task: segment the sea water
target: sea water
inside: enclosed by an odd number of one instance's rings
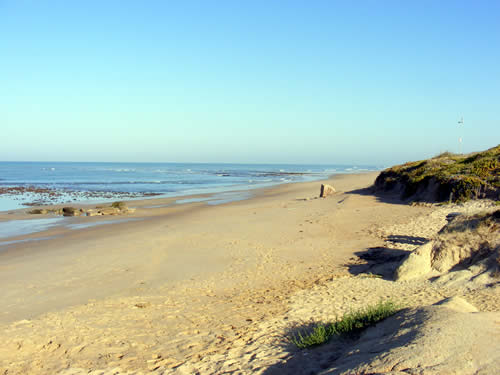
[[[179,197],[196,194],[240,192],[284,183],[319,180],[337,173],[351,173],[380,170],[380,166],[261,164],[217,164],[195,163],[109,163],[87,162],[0,162],[0,211],[22,208],[27,204],[35,202],[46,203],[60,203],[97,201],[102,202],[123,198],[130,199],[154,195],[161,197]],[[37,192],[30,191],[16,194],[9,193],[15,187],[45,190],[43,199],[37,196]],[[234,199],[244,195],[233,194]],[[47,190],[58,194],[47,194]],[[220,200],[225,202],[232,198]]]

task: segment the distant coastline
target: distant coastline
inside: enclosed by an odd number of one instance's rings
[[[83,162],[0,162],[0,211],[18,209],[34,206],[71,203],[90,203],[140,199],[151,197],[179,197],[198,194],[213,194],[255,189],[293,182],[304,182],[324,179],[334,174],[351,173],[382,170],[380,166],[330,165],[256,164],[214,164],[192,163],[125,163]]]

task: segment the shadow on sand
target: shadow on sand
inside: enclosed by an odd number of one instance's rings
[[[349,194],[367,196],[373,196],[380,202],[386,203],[406,205],[410,202],[401,199],[400,193],[396,192],[381,192],[377,191],[373,186],[365,188],[352,190],[350,191],[346,191],[345,194]]]
[[[403,235],[388,235],[387,240],[394,243],[405,244],[409,244],[417,246],[421,246],[429,241],[430,240],[424,237],[420,237]]]
[[[352,341],[338,338],[333,338],[327,343],[318,347],[309,349],[298,349],[290,340],[291,337],[296,337],[299,333],[303,335],[311,331],[319,324],[324,324],[327,322],[311,322],[291,327],[285,334],[282,344],[283,351],[289,354],[279,362],[267,368],[263,373],[267,375],[271,374],[275,375],[282,374],[315,374],[330,367],[333,362],[339,358],[345,347]]]
[[[410,252],[402,249],[395,249],[384,247],[373,247],[366,250],[354,253],[361,261],[347,264],[348,270],[352,275],[367,274],[371,274],[387,280],[393,280],[394,272],[404,258]]]
[[[279,362],[267,368],[262,374],[268,375],[289,374],[338,374],[353,368],[364,363],[369,363],[383,352],[388,352],[392,349],[405,346],[416,337],[417,327],[427,319],[424,312],[411,313],[406,308],[395,315],[384,320],[362,332],[357,337],[349,338],[335,338],[323,345],[308,349],[299,349],[292,343],[284,343],[284,349],[290,354]],[[310,323],[299,327],[295,327],[289,330],[287,338],[300,332],[306,332],[314,326]]]

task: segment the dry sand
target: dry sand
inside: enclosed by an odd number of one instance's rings
[[[133,203],[138,208],[130,217],[138,220],[73,230],[57,226],[43,233],[20,236],[16,239],[55,237],[50,239],[4,246],[0,252],[0,295],[3,305],[0,315],[0,374],[136,374],[311,373],[327,371],[335,356],[327,350],[298,352],[284,338],[298,325],[304,327],[311,319],[327,321],[351,310],[389,297],[410,307],[426,306],[458,294],[481,311],[498,312],[498,287],[471,293],[463,289],[441,288],[427,280],[400,283],[370,276],[371,265],[356,257],[374,247],[409,251],[433,236],[445,223],[446,214],[452,211],[482,209],[481,204],[443,207],[409,206],[388,197],[378,199],[364,191],[376,178],[375,173],[336,176],[327,181],[339,191],[331,197],[318,200],[320,182],[292,184],[259,191],[252,199],[216,206],[199,203],[172,205],[172,200],[156,199]],[[0,220],[26,218],[21,212],[0,216]],[[92,217],[70,219],[75,223],[110,219]]]

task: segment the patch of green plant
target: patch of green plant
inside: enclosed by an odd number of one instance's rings
[[[401,189],[401,195],[403,199],[426,196],[426,192],[431,192],[433,201],[440,201],[451,200],[455,202],[461,202],[476,198],[485,197],[497,199],[500,188],[500,145],[483,152],[472,154],[465,156],[448,153],[443,153],[431,159],[407,163],[387,169],[378,176],[375,185],[377,189],[386,190],[397,188]]]
[[[313,328],[310,332],[306,333],[299,332],[290,338],[291,342],[301,349],[317,346],[328,342],[333,336],[344,337],[352,337],[359,334],[362,330],[388,317],[393,315],[400,310],[400,306],[391,301],[384,301],[372,306],[369,306],[359,310],[345,314],[342,318],[331,323],[325,324],[319,324]]]

